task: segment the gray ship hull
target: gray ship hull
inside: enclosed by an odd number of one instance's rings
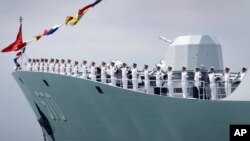
[[[41,112],[45,115],[52,129],[54,140],[59,141],[154,141],[196,141],[200,140],[205,141],[229,141],[229,124],[250,124],[250,104],[249,100],[244,101],[224,100],[213,101],[205,100],[174,98],[163,96],[147,94],[124,89],[96,82],[90,80],[72,77],[49,73],[19,71],[11,73],[27,98],[27,99],[38,119],[41,118]],[[52,141],[51,135],[47,135],[48,139]]]

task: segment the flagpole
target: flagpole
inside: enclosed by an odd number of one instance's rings
[[[22,53],[20,57],[21,57],[21,69],[23,69],[23,60]],[[23,20],[22,16],[20,16],[19,19],[20,25],[21,25]]]
[[[20,24],[22,24],[22,20],[23,20],[22,16],[19,17]]]

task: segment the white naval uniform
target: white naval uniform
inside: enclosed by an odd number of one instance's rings
[[[52,62],[50,63],[49,64],[49,72],[52,73],[53,73],[55,68],[55,64]]]
[[[36,66],[35,68],[36,65],[36,62],[33,62],[32,65],[32,71],[37,71],[35,70]]]
[[[39,71],[42,72],[44,71],[44,63],[40,63],[40,64],[39,68],[40,67]]]
[[[224,78],[225,84],[224,82],[225,87],[225,91],[226,95],[227,96],[231,94],[231,88],[230,77],[230,73],[225,72],[224,74]]]
[[[122,74],[122,80],[123,88],[127,89],[128,87],[128,76],[127,78],[128,69],[126,67],[122,67],[124,68],[121,68]]]
[[[156,72],[156,87],[162,87],[162,81],[161,83],[162,78],[162,75],[160,70]]]
[[[61,64],[60,65],[60,73],[61,75],[65,75],[66,73],[66,68],[65,63]]]
[[[194,74],[194,84],[198,89],[199,91],[199,87],[201,86],[201,80],[200,82],[201,76],[202,76],[200,71],[196,72]]]
[[[41,65],[37,62],[38,63],[35,63],[34,69],[35,71],[39,71],[39,66]]]
[[[79,75],[79,69],[78,65],[75,65],[73,69],[73,75],[74,77],[78,77]]]
[[[69,76],[71,76],[72,72],[72,65],[69,63],[67,63],[66,66],[66,74]]]
[[[246,73],[247,72],[240,72],[240,76],[239,80],[241,80],[242,81]]]
[[[96,70],[95,66],[91,66],[90,68],[90,72],[89,76],[91,80],[96,81]]]
[[[54,72],[59,74],[60,70],[60,68],[59,63],[55,63],[54,70]]]
[[[168,77],[168,81],[167,85],[168,83],[169,96],[172,97],[173,97],[174,90],[173,89],[173,76],[172,71],[168,71],[167,73]]]
[[[81,78],[87,78],[87,66],[83,64],[81,68],[82,73]]]
[[[215,73],[210,73],[209,75],[208,73],[210,84],[211,96],[211,100],[216,100],[216,95],[217,97],[216,90],[215,76]]]
[[[49,66],[49,64],[48,63],[44,63],[44,72],[48,72]]]
[[[110,69],[111,79],[111,85],[116,86],[116,78],[115,74],[116,70],[115,66],[112,67],[112,65]]]
[[[150,86],[149,75],[149,71],[148,70],[144,70],[144,89],[146,93],[149,93],[150,91]]]
[[[27,71],[32,71],[32,63],[28,62],[27,65]]]
[[[181,85],[182,87],[183,98],[187,98],[188,97],[187,88],[187,80],[188,76],[186,71],[185,71],[181,73],[182,79]]]
[[[138,87],[138,80],[137,75],[138,77],[138,72],[137,68],[133,68],[132,71],[132,78],[133,90],[137,91]]]
[[[106,78],[107,80],[106,75],[107,71],[105,66],[102,66],[101,69],[101,81],[102,83],[106,83]]]

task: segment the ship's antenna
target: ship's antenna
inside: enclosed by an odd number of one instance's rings
[[[174,41],[172,41],[162,36],[159,36],[159,40],[160,39],[170,44]]]

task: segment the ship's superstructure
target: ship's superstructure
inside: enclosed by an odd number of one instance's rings
[[[132,87],[122,88],[122,80],[117,79],[116,85],[109,85],[110,79],[108,78],[108,83],[104,83],[86,78],[82,78],[77,75],[71,76],[53,72],[25,71],[18,71],[11,73],[23,92],[36,115],[48,141],[81,141],[85,140],[92,141],[150,141],[154,140],[161,141],[169,140],[174,141],[193,141],[198,140],[209,141],[214,140],[225,141],[229,140],[229,124],[250,124],[250,112],[244,108],[250,106],[250,98],[247,93],[247,91],[250,81],[250,76],[248,73],[242,82],[237,81],[237,77],[231,78],[230,84],[237,83],[229,90],[234,92],[229,95],[225,95],[223,79],[216,82],[217,100],[210,100],[210,91],[209,82],[204,79],[199,87],[195,86],[191,72],[187,87],[188,91],[188,98],[182,98],[182,91],[180,86],[182,82],[178,77],[181,67],[186,66],[189,71],[197,67],[201,67],[205,72],[212,66],[219,70],[224,70],[223,66],[221,46],[215,38],[207,35],[198,35],[196,36],[185,36],[177,37],[167,50],[166,62],[163,66],[172,66],[176,73],[173,82],[174,96],[169,98],[168,80],[164,78],[161,82],[161,87],[156,86],[155,74],[153,72],[150,81],[150,92],[146,93],[144,87],[143,74],[138,86],[138,90],[134,91]],[[128,80],[130,87],[132,80]]]
[[[199,67],[204,70],[208,70],[212,65],[216,70],[224,70],[223,61],[221,46],[218,40],[214,37],[207,35],[188,35],[186,36],[180,36],[175,39],[166,50],[166,58],[165,56],[166,64],[167,66],[171,66],[176,70],[181,70],[182,67],[185,66],[187,67],[187,70],[192,70],[196,67]]]

